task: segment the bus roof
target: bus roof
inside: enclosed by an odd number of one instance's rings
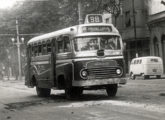
[[[35,37],[29,40],[27,44],[29,44],[37,42],[41,40],[50,39],[56,36],[58,36],[66,34],[71,34],[75,35],[76,33],[76,36],[83,36],[87,35],[98,34],[98,32],[96,33],[97,32],[93,32],[87,33],[89,32],[85,33],[81,33],[77,32],[80,30],[78,29],[84,26],[111,26],[112,28],[112,32],[106,33],[103,34],[107,35],[111,35],[113,32],[113,35],[119,35],[119,33],[117,29],[112,25],[114,24],[101,23],[93,24],[89,23],[91,24],[85,24],[77,25],[70,27],[59,30],[45,34]],[[100,31],[99,35],[102,35],[103,33],[103,32],[101,33]]]

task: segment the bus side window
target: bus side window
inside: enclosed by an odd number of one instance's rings
[[[136,60],[135,59],[134,64],[136,64]]]
[[[59,40],[58,42],[57,40],[58,52],[59,53],[63,53],[64,52],[63,45],[63,40]]]
[[[141,58],[139,64],[143,63],[142,62]]]
[[[63,38],[64,42],[64,52],[70,52],[71,50],[71,48],[70,44],[69,37],[66,36]]]
[[[33,58],[34,54],[34,46],[32,44],[31,49],[31,55]]]
[[[43,43],[42,46],[42,55],[46,55],[47,53],[47,48],[46,43]]]
[[[42,45],[40,43],[38,46],[38,54],[39,56],[42,55]]]
[[[38,50],[38,46],[36,44],[34,47],[34,56],[37,56]]]
[[[51,41],[48,41],[47,46],[47,53],[51,53]]]

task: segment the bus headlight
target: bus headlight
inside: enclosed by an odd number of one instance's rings
[[[116,69],[116,74],[119,75],[122,73],[121,69],[117,68],[119,69]]]
[[[86,79],[87,79],[88,73],[86,69],[82,69],[80,72],[80,74],[81,78]]]

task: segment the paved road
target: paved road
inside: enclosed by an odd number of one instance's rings
[[[147,80],[135,80],[133,81],[129,80],[127,85],[120,86],[116,97],[111,99],[107,97],[105,90],[89,91],[85,91],[84,95],[78,100],[70,101],[66,100],[63,91],[53,91],[50,98],[39,98],[36,96],[35,89],[26,88],[23,84],[23,82],[7,81],[4,82],[0,81],[0,120],[5,120],[9,119],[14,120],[46,120],[44,119],[51,120],[94,120],[126,120],[164,120],[165,116],[165,101],[164,103],[165,95],[165,80],[163,79],[155,80],[157,79],[151,79]]]

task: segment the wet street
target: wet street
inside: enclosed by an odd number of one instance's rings
[[[164,120],[165,114],[165,79],[156,79],[152,78],[154,79],[142,80],[138,79],[134,80],[128,80],[128,83],[125,85],[120,85],[118,91],[116,98],[108,98],[105,90],[89,91],[84,91],[84,94],[77,100],[66,100],[64,95],[64,91],[52,90],[51,96],[48,98],[39,98],[36,96],[36,92],[34,88],[27,88],[22,80],[21,82],[15,81],[0,81],[0,120],[9,120],[7,119],[16,120],[75,120],[133,120]]]

